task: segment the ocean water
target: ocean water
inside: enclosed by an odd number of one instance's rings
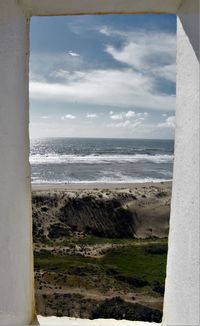
[[[45,139],[37,139],[31,140],[31,149],[30,160],[32,172],[32,183],[36,184],[41,183],[119,183],[144,182],[152,182],[172,180],[174,144],[174,140],[153,140],[131,139],[100,139],[78,138],[47,138]]]

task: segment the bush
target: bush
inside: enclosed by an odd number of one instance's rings
[[[54,224],[50,226],[48,236],[50,237],[48,238],[55,239],[64,237],[69,236],[69,229],[59,224]]]
[[[129,303],[125,302],[122,298],[118,297],[116,297],[111,299],[107,299],[101,303],[99,305],[93,312],[92,315],[92,319],[103,318],[113,318],[119,320],[125,319],[130,320],[136,321],[161,322],[162,317],[162,313],[158,310],[149,308],[139,304],[135,303]]]

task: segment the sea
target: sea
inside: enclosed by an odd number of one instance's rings
[[[50,184],[54,183],[59,184],[84,183],[129,183],[158,182],[172,180],[174,152],[174,140],[168,140],[132,139],[117,139],[95,138],[44,138],[40,139],[32,139],[31,144],[30,159],[32,174],[32,184]]]

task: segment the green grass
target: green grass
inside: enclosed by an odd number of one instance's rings
[[[100,237],[92,235],[88,235],[81,238],[77,238],[74,236],[68,238],[59,242],[60,245],[66,245],[73,244],[82,245],[80,244],[86,245],[105,244],[126,244],[124,245],[139,244],[146,243],[148,240],[144,239],[140,239],[128,238],[127,239],[121,238],[110,238]],[[167,240],[165,239],[152,239],[153,242],[156,243],[166,243]],[[151,240],[150,239],[149,242],[151,242]]]
[[[165,277],[166,271],[166,261],[167,255],[165,254],[160,255],[146,254],[145,251],[146,245],[142,246],[130,246],[123,248],[119,248],[111,251],[102,259],[102,263],[106,265],[109,264],[115,266],[120,273],[126,276],[130,276],[134,277],[141,278],[151,283],[154,280],[158,280],[162,284],[164,284]]]
[[[49,253],[35,253],[34,256],[34,264],[36,269],[43,269],[49,271],[60,271],[58,272],[68,271],[76,267],[85,267],[89,264],[96,264],[96,260],[97,259],[84,257],[77,255],[76,255],[54,256]]]
[[[109,251],[103,258],[99,259],[91,258],[78,255],[53,256],[49,253],[35,253],[35,268],[40,269],[59,272],[70,271],[78,267],[83,269],[89,267],[97,271],[102,275],[106,275],[111,266],[122,275],[131,277],[142,278],[150,283],[155,280],[158,280],[163,286],[164,284],[166,269],[166,262],[167,254],[154,254],[146,253],[145,250],[149,245],[143,243],[143,245],[130,245],[129,239],[127,242],[127,246]],[[150,245],[159,247],[161,243],[155,243]],[[167,245],[166,241],[162,241],[162,247]],[[94,237],[90,237],[89,241],[94,241]]]
[[[76,244],[92,245],[99,244],[107,244],[107,243],[111,244],[126,243],[128,240],[129,242],[133,241],[132,239],[128,239],[110,238],[97,237],[97,236],[90,235],[83,238],[78,239],[76,242]]]

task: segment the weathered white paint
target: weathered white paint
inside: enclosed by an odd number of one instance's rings
[[[21,9],[17,4],[15,0],[1,0],[0,3],[0,224],[0,325],[25,325],[31,320],[33,307],[33,276],[32,253],[31,218],[30,181],[30,172],[28,160],[29,150],[28,117],[28,23]]]
[[[200,145],[199,140],[199,91],[200,87],[199,80],[199,32],[200,28],[199,21],[199,0],[185,0],[179,10],[178,15],[177,38],[177,84],[176,117],[176,136],[175,153],[174,178],[171,211],[171,216],[167,274],[164,310],[164,325],[187,325],[191,326],[200,324],[199,315],[199,227],[199,152]]]
[[[162,12],[167,13],[176,13],[177,10],[182,0],[115,0],[111,1],[107,0],[56,0],[21,0],[24,6],[28,12],[32,15],[55,15],[84,14],[88,13],[92,14],[99,13],[149,13],[147,12],[160,13]]]
[[[167,275],[163,325],[170,326],[174,325],[189,326],[199,325],[199,195],[199,12],[198,8],[199,0],[183,0],[181,5],[181,0],[49,0],[0,0],[0,138],[0,215],[1,219],[0,238],[1,253],[0,258],[0,325],[26,325],[31,321],[33,312],[33,289],[32,284],[33,278],[30,193],[30,172],[28,160],[29,150],[28,127],[28,35],[29,26],[27,18],[32,15],[44,15],[98,13],[168,12],[178,12],[179,17],[178,22],[177,85],[177,119],[174,178]],[[75,326],[80,320],[56,319],[56,326],[60,323]],[[39,323],[49,325],[50,319],[39,318]],[[110,321],[102,321],[102,325],[111,325]]]

